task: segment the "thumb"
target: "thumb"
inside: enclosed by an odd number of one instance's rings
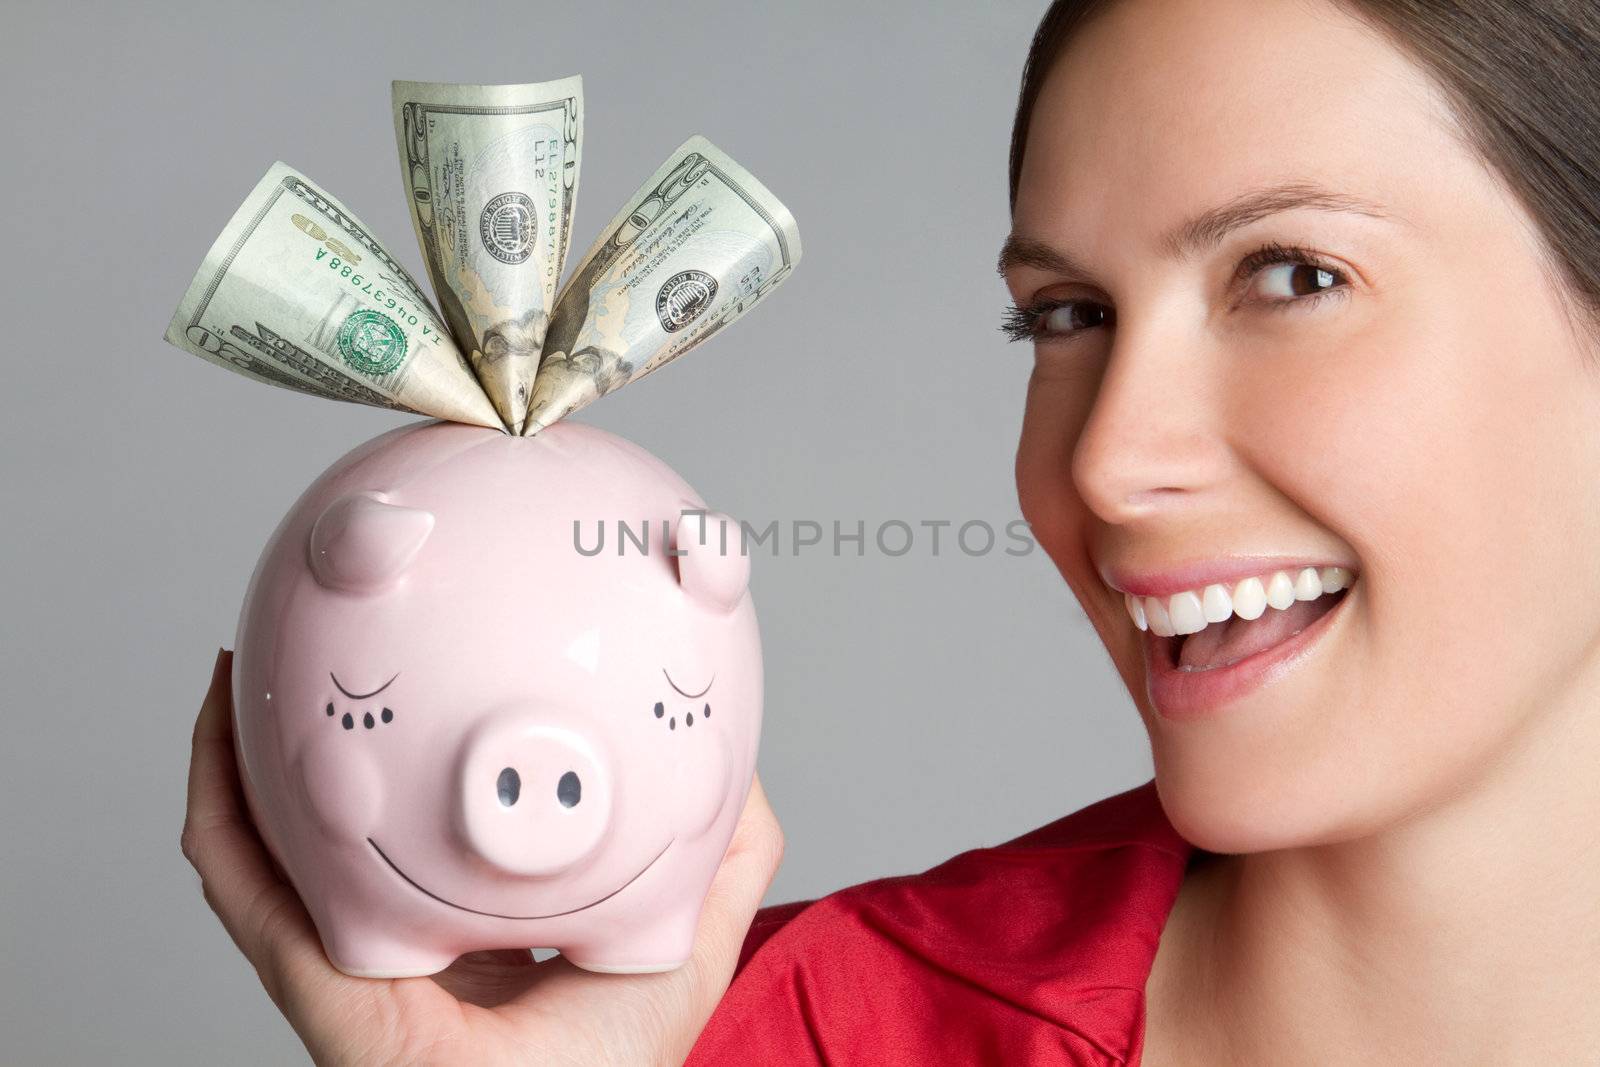
[[[748,930],[780,864],[784,850],[784,836],[756,774],[753,779],[738,824],[704,901],[691,960],[684,968],[696,1014],[702,1022],[709,1018],[731,981]]]

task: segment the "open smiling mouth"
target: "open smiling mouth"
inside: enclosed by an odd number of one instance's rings
[[[585,905],[560,912],[543,915],[508,915],[478,910],[454,903],[426,889],[407,875],[387,856],[374,840],[369,837],[368,842],[389,867],[410,885],[428,897],[454,908],[483,916],[510,919],[544,919],[568,915],[598,905],[626,888],[652,866],[671,845],[672,840],[642,869],[616,889],[602,897]]]
[[[1270,609],[1257,620],[1247,620],[1232,615],[1225,622],[1208,624],[1199,633],[1158,638],[1163,656],[1162,664],[1168,669],[1189,672],[1207,672],[1229,668],[1243,661],[1269,652],[1303,632],[1337,609],[1350,591],[1348,587],[1310,600],[1297,600],[1285,609]]]
[[[1186,636],[1158,636],[1152,626],[1141,632],[1147,698],[1157,714],[1168,720],[1201,720],[1233,704],[1311,660],[1315,651],[1347,612],[1345,606],[1361,585],[1359,579],[1347,587],[1304,601],[1299,600],[1252,621],[1238,618],[1207,625],[1200,631]]]

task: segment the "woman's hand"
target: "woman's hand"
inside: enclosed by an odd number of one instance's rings
[[[383,980],[348,977],[328,963],[312,920],[258,837],[245,805],[233,749],[230,652],[220,652],[195,727],[182,851],[200,874],[203,895],[257,973],[266,990],[319,1064],[461,1063],[482,1064],[681,1064],[730,982],[746,932],[782,858],[783,836],[757,777],[702,911],[692,957],[682,968],[666,973],[626,975],[585,972],[558,956],[537,964],[527,949],[470,953],[432,977]]]

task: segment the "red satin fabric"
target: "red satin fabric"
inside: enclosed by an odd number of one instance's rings
[[[921,874],[885,878],[842,889],[818,900],[793,902],[760,909],[748,933],[733,982],[687,1060],[687,1066],[850,1064],[887,1065],[1008,1064],[1137,1065],[1144,1041],[1144,990],[1161,933],[1194,849],[1176,833],[1160,806],[1153,781],[1089,806],[999,846],[966,851]]]

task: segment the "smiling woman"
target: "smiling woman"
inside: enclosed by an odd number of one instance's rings
[[[1022,508],[1110,650],[1150,735],[1163,814],[1196,847],[1145,980],[1145,1063],[1573,1062],[1600,1034],[1591,998],[1600,961],[1571,949],[1600,937],[1600,866],[1582,861],[1600,800],[1588,768],[1599,754],[1600,568],[1595,310],[1600,306],[1600,17],[1591,3],[1126,2],[1054,4],[1030,54],[1012,142],[1013,229],[999,262],[1016,303],[1004,326],[1036,350],[1016,468]]]
[[[1185,1064],[1576,1062],[1600,1041],[1600,959],[1571,947],[1600,941],[1600,864],[1589,861],[1600,742],[1600,567],[1600,433],[1594,313],[1600,304],[1600,16],[1591,3],[1256,0],[1062,0],[1045,14],[1026,65],[1011,145],[1012,228],[998,262],[1014,301],[1002,328],[1035,351],[1015,471],[1024,512],[1109,650],[1151,738],[1156,780],[999,848],[966,854],[919,876],[844,890],[792,919],[753,955],[696,1049],[722,1051],[778,1031],[761,1050],[787,1063],[838,1059]],[[878,1023],[876,1035],[837,1021],[850,1011]]]

